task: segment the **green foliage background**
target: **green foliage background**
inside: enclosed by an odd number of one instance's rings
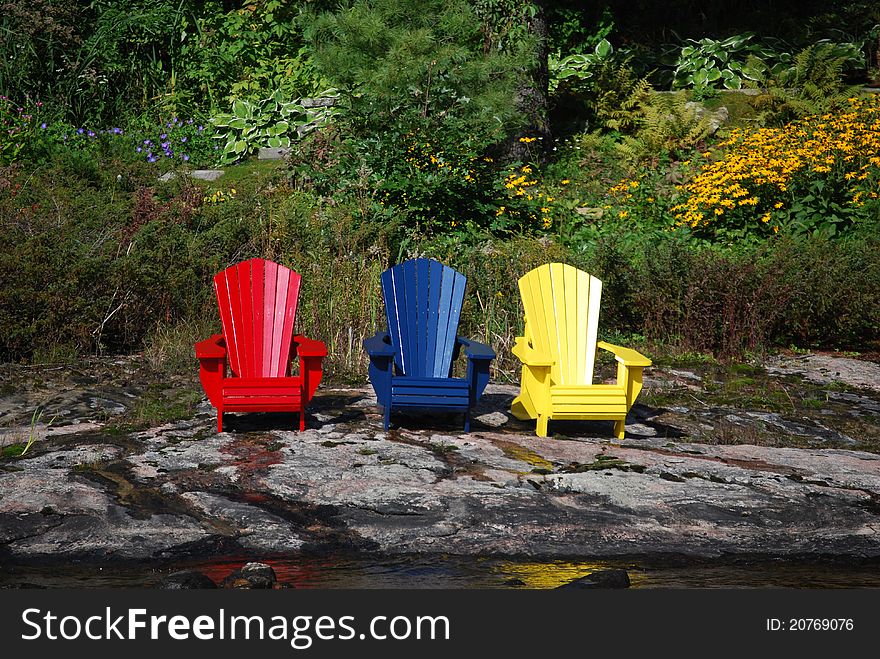
[[[565,261],[597,274],[605,283],[601,331],[651,350],[693,350],[734,357],[780,345],[870,349],[880,337],[880,248],[876,202],[854,212],[851,228],[833,240],[809,233],[711,241],[671,230],[671,211],[687,166],[714,145],[713,130],[688,102],[698,100],[710,111],[724,103],[735,109],[730,120],[749,128],[776,125],[805,114],[831,112],[875,72],[880,16],[875,2],[780,2],[720,1],[696,6],[689,0],[584,3],[501,0],[356,0],[340,3],[323,0],[92,0],[0,0],[0,281],[0,360],[53,360],[88,353],[145,350],[157,364],[192,371],[191,344],[218,325],[209,280],[221,268],[252,255],[273,258],[304,274],[299,329],[328,342],[330,376],[361,381],[365,364],[359,341],[383,324],[378,276],[387,266],[414,255],[433,256],[465,272],[471,282],[461,330],[497,348],[496,378],[516,377],[509,349],[522,328],[516,279],[529,268],[549,260]],[[754,100],[734,100],[708,85],[665,96],[687,39],[737,43],[750,31],[772,53],[754,66]],[[262,136],[292,141],[290,160],[279,167],[257,163],[232,164],[217,183],[157,179],[161,173],[216,163],[221,156],[210,138],[211,119],[235,132],[227,165],[256,149]],[[520,99],[549,53],[553,78],[550,108],[554,140],[529,133]],[[329,126],[294,124],[275,110],[302,97],[338,96]],[[254,107],[270,97],[276,105],[249,114],[244,128],[234,128],[235,108]],[[865,63],[858,69],[836,44],[855,44]],[[505,146],[513,142],[525,156],[514,161]],[[719,46],[717,67],[722,80],[726,54]]]

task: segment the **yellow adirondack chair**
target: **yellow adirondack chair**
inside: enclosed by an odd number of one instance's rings
[[[523,364],[520,395],[513,401],[511,411],[520,420],[537,419],[536,435],[546,438],[549,419],[582,420],[614,420],[614,435],[620,440],[624,437],[625,417],[642,388],[642,370],[652,362],[637,351],[603,342],[596,342],[602,281],[570,265],[553,263],[543,265],[524,275],[518,282],[525,313],[525,336],[516,338],[513,352]],[[613,352],[618,363],[616,384],[592,384],[597,347]]]

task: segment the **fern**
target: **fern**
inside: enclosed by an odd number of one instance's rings
[[[842,83],[845,68],[851,60],[851,55],[841,51],[839,44],[821,43],[807,47],[795,55],[789,67],[774,74],[767,66],[758,67],[761,72],[760,79],[749,83],[749,87],[759,89],[763,92],[752,99],[751,103],[758,111],[757,121],[762,125],[781,125],[809,115],[828,113],[843,107],[848,99],[859,93],[859,86],[847,86]]]
[[[658,153],[668,153],[675,158],[695,148],[708,137],[711,131],[710,119],[705,113],[699,113],[697,104],[689,104],[684,93],[657,93],[652,91],[649,86],[640,84],[621,109],[627,115],[635,118],[636,129],[634,136],[624,136],[617,149],[622,157],[630,161],[639,161]]]
[[[644,113],[643,109],[654,92],[653,88],[645,77],[629,85],[628,93],[615,104],[608,103],[610,95],[606,95],[604,104],[597,109],[597,115],[607,128],[623,133],[632,133],[641,125]]]

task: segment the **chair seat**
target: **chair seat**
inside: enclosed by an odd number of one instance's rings
[[[233,377],[224,379],[222,386],[222,406],[225,411],[298,411],[302,409],[302,381],[299,376],[285,377],[244,378]]]
[[[397,407],[433,407],[463,409],[467,409],[469,405],[469,386],[467,380],[459,378],[435,378],[395,376],[392,379],[392,404]]]
[[[614,385],[559,385],[550,387],[550,395],[553,418],[576,418],[613,419],[625,417],[627,410],[626,390],[621,386]]]

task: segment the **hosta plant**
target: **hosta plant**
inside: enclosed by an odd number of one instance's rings
[[[687,40],[680,53],[676,67],[673,73],[673,86],[678,89],[693,88],[699,89],[712,88],[741,89],[744,80],[757,80],[759,73],[751,67],[749,60],[755,57],[767,62],[779,59],[779,55],[753,42],[754,33],[745,33],[722,40],[705,38],[698,40]]]
[[[313,129],[326,124],[333,115],[333,106],[312,107],[303,103],[303,99],[287,102],[280,91],[276,91],[271,97],[255,102],[239,99],[233,102],[231,113],[218,115],[210,120],[217,130],[216,138],[222,146],[220,164],[228,164],[241,160],[261,148],[274,148],[289,147],[292,141]]]
[[[551,54],[548,61],[550,78],[549,87],[551,92],[555,92],[560,85],[574,87],[591,81],[600,65],[611,58],[614,53],[613,47],[609,41],[602,39],[596,46],[592,53],[584,54],[572,54],[562,58]]]

